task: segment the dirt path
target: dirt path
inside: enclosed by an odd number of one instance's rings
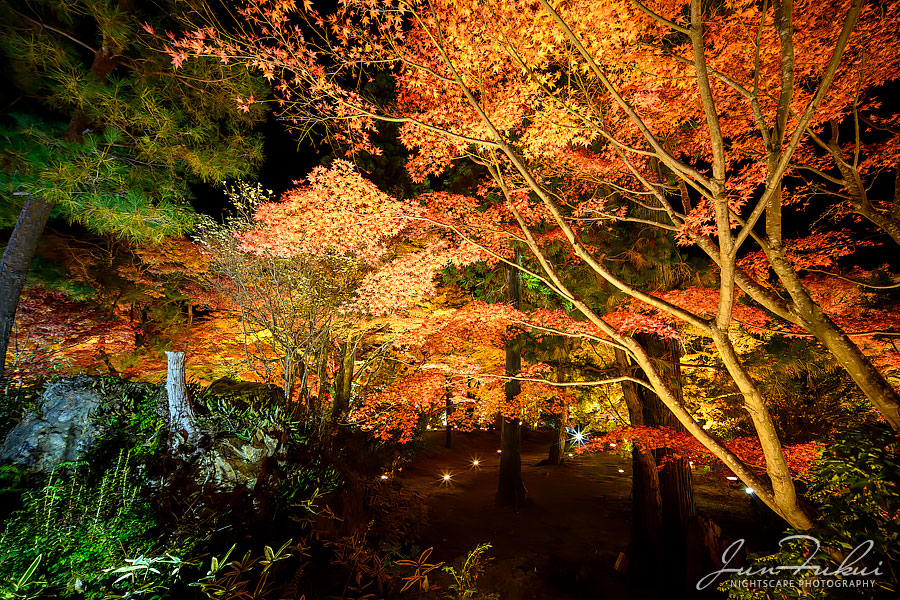
[[[562,466],[537,466],[547,456],[551,432],[530,432],[522,443],[522,473],[532,504],[519,510],[498,507],[495,502],[499,464],[499,434],[495,432],[455,433],[452,451],[443,447],[444,432],[433,432],[427,437],[424,451],[397,475],[403,486],[427,497],[430,519],[422,545],[434,547],[433,559],[450,563],[485,541],[493,545],[488,554],[494,558],[479,583],[480,590],[498,593],[503,600],[538,599],[550,600],[589,599],[645,600],[655,597],[651,591],[626,579],[612,568],[619,552],[628,550],[631,506],[631,459],[608,454],[578,454]],[[702,485],[694,486],[698,503],[705,513],[718,513],[737,524],[752,527],[753,516],[740,491]],[[443,481],[443,474],[451,474],[450,481]],[[476,457],[480,462],[476,468],[472,463]]]

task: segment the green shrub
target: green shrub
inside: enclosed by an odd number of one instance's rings
[[[467,554],[465,559],[458,564],[458,569],[454,566],[446,566],[441,569],[452,577],[452,582],[448,588],[448,593],[444,596],[449,600],[471,600],[477,598],[485,600],[496,600],[499,596],[495,594],[484,594],[478,590],[477,581],[483,572],[490,559],[485,557],[484,553],[492,547],[490,543],[482,543]]]
[[[231,435],[247,441],[251,440],[256,432],[261,429],[282,429],[289,425],[289,416],[282,406],[272,401],[271,397],[262,393],[226,394],[221,395],[204,393],[197,387],[189,385],[195,402],[201,402],[208,410],[208,414],[197,416],[202,428],[214,435],[221,434]]]
[[[140,598],[147,598],[151,600],[158,600],[167,596],[173,583],[179,578],[181,570],[187,564],[178,557],[171,554],[166,553],[160,556],[141,556],[131,559],[124,559],[124,565],[116,568],[109,567],[104,569],[104,573],[109,573],[116,578],[111,584],[112,589],[103,596],[104,600],[132,600]]]
[[[828,443],[821,459],[816,462],[810,472],[811,480],[807,495],[817,506],[821,526],[812,532],[787,531],[786,535],[806,534],[817,539],[822,549],[811,539],[798,538],[785,542],[777,553],[754,557],[750,567],[756,572],[763,567],[810,564],[834,571],[846,560],[846,566],[865,570],[866,575],[854,576],[818,575],[807,569],[799,576],[792,570],[781,570],[778,575],[737,576],[719,586],[731,599],[806,598],[897,598],[900,569],[900,481],[900,437],[884,425],[844,431],[838,439]],[[734,583],[743,579],[770,579],[795,580],[795,586],[784,585],[774,589],[749,589]],[[834,579],[850,582],[865,580],[866,585],[833,584]]]
[[[92,450],[92,462],[112,461],[122,449],[127,449],[134,463],[141,463],[165,450],[165,418],[157,413],[157,388],[149,386],[145,387],[135,384],[122,391],[121,401],[111,405],[103,417],[103,435],[98,441],[97,447]],[[97,378],[98,385],[102,388],[107,384],[106,378]],[[116,378],[109,378],[110,382],[120,383]]]

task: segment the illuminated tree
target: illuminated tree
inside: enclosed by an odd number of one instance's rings
[[[791,259],[796,244],[785,238],[784,177],[809,130],[852,111],[862,57],[878,76],[863,82],[873,87],[898,70],[892,40],[897,12],[849,0],[841,5],[842,19],[834,19],[835,9],[812,2],[709,5],[694,1],[562,3],[539,0],[531,2],[345,2],[327,18],[305,9],[295,13],[280,3],[256,2],[243,8],[240,15],[259,34],[227,39],[220,32],[198,31],[171,46],[173,60],[182,61],[188,53],[241,59],[275,81],[280,116],[300,127],[322,123],[353,150],[375,150],[366,138],[379,121],[401,122],[401,138],[414,155],[408,166],[415,178],[442,172],[455,158],[469,158],[487,169],[542,273],[533,273],[581,312],[608,342],[622,350],[645,372],[647,383],[681,424],[794,527],[808,530],[814,523],[797,499],[789,467],[759,385],[749,373],[730,339],[737,298],[744,292],[774,319],[808,331],[823,345],[894,428],[900,428],[900,397],[880,369],[822,308],[801,276],[808,264]],[[572,254],[605,283],[639,302],[708,335],[741,394],[766,456],[767,483],[691,416],[641,344],[631,336],[635,319],[619,328],[569,288],[545,252],[537,222],[552,223]],[[648,289],[625,282],[587,240],[602,230],[596,223],[616,224],[627,220],[668,230],[709,257],[719,277],[712,307],[675,304]],[[366,76],[366,69],[387,69],[397,77],[398,97],[396,103],[374,103],[345,83]],[[755,277],[738,261],[751,250],[760,249],[765,278]],[[287,23],[306,18],[309,37]],[[659,320],[645,319],[646,330],[670,328]],[[633,213],[635,205],[652,212],[652,219]]]
[[[260,223],[253,218],[259,207],[271,199],[267,192],[245,183],[240,183],[228,192],[236,212],[222,226],[209,221],[201,227],[200,239],[212,263],[212,271],[222,276],[222,294],[231,300],[240,323],[246,363],[262,380],[282,388],[286,402],[295,404],[297,416],[321,432],[326,413],[325,383],[332,352],[332,340],[342,307],[347,303],[356,270],[352,261],[327,252],[317,255],[298,252],[278,254],[263,244]]]

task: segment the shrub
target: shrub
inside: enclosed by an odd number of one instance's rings
[[[486,600],[496,600],[499,596],[495,594],[483,594],[478,590],[477,581],[483,572],[490,559],[484,556],[485,552],[491,548],[491,543],[482,543],[467,554],[465,558],[456,566],[445,566],[441,570],[451,576],[452,582],[449,586],[449,593],[444,596],[450,600],[468,600],[479,598]]]
[[[814,532],[788,531],[786,535],[797,536],[804,534],[815,537],[822,546],[805,536],[786,541],[776,554],[755,557],[750,567],[757,573],[759,568],[809,564],[835,571],[846,559],[846,565],[865,570],[865,575],[846,577],[818,574],[808,569],[801,572],[782,570],[780,575],[738,576],[720,586],[732,599],[805,598],[895,598],[898,590],[898,574],[900,570],[900,489],[900,437],[884,425],[844,431],[836,440],[827,444],[822,457],[811,467],[808,497],[817,505],[822,526]],[[743,579],[778,579],[795,581],[794,585],[783,585],[776,588],[747,588],[738,583]],[[841,581],[853,582],[865,580],[867,584],[846,586]]]

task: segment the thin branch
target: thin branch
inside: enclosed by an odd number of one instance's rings
[[[638,127],[645,139],[656,152],[657,156],[672,170],[682,174],[686,178],[694,180],[710,190],[710,181],[695,169],[681,162],[668,152],[663,147],[634,109],[621,95],[572,30],[555,9],[550,6],[547,0],[538,0],[541,5],[563,31],[566,36],[578,51],[618,105],[624,110],[634,125]]]
[[[807,268],[806,271],[811,272],[815,272],[824,274],[828,276],[833,277],[864,287],[881,290],[895,289],[900,288],[900,283],[881,286],[869,284],[834,273],[817,269]]]
[[[99,51],[70,34],[64,31],[32,18],[12,9],[12,12],[39,28],[51,31],[56,33],[85,48],[95,55],[99,53]]]
[[[569,387],[598,386],[615,384],[625,382],[629,382],[639,384],[653,392],[653,388],[647,382],[633,377],[623,376],[607,379],[591,381],[569,382],[554,382],[539,378],[522,377],[491,374],[479,374],[477,375],[466,375],[474,379],[497,379],[505,381],[513,381],[532,382],[539,383],[554,387]]]
[[[690,29],[667,19],[656,13],[647,7],[638,0],[630,0],[638,9],[658,22],[685,35],[690,35]]]
[[[738,233],[735,246],[738,246],[750,235],[751,231],[773,196],[779,188],[772,182],[780,182],[789,165],[794,152],[802,139],[806,134],[810,123],[817,109],[822,102],[836,74],[851,34],[858,20],[864,0],[852,0],[852,4],[849,10],[828,65],[813,97],[798,120],[797,125],[778,162],[768,173],[768,185],[743,229]]]

